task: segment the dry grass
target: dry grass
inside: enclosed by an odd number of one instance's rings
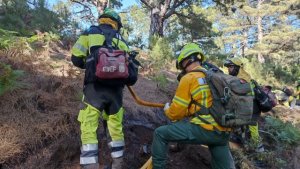
[[[37,151],[62,137],[73,134],[77,132],[75,123],[78,110],[77,106],[80,101],[78,92],[81,87],[82,77],[71,71],[74,70],[66,60],[59,61],[52,59],[49,55],[33,54],[27,55],[21,54],[16,51],[11,52],[3,50],[0,54],[0,61],[11,65],[15,69],[20,69],[25,71],[25,75],[21,81],[26,84],[23,88],[0,96],[1,101],[0,104],[1,109],[0,114],[0,164],[10,166],[12,163],[24,161],[32,152]],[[57,64],[55,68],[51,67],[52,64]],[[63,54],[68,52],[61,51]]]

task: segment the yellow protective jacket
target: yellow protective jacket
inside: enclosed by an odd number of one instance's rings
[[[239,79],[242,79],[249,83],[251,80],[252,79],[250,75],[242,68],[241,67],[237,76]]]
[[[113,29],[106,25],[102,25],[98,26],[92,26],[81,35],[74,45],[72,49],[72,58],[71,58],[74,65],[81,68],[85,68],[85,61],[87,57],[87,56],[100,47],[104,45],[105,39],[103,33],[99,27],[101,27],[105,29]],[[113,39],[113,43],[112,44],[115,48],[117,45],[117,48],[122,50],[127,51],[129,50],[128,46],[125,41],[118,32]]]
[[[166,116],[173,121],[184,119],[182,118],[193,116],[195,112],[200,111],[201,107],[194,104],[190,104],[193,97],[193,100],[208,108],[211,107],[213,99],[208,85],[205,79],[205,74],[201,72],[191,72],[183,76],[176,91],[175,95],[169,108],[165,112]],[[200,117],[211,123],[207,124],[201,121],[199,118],[195,117],[190,120],[191,123],[197,124],[207,130],[214,130],[215,127],[220,131],[229,131],[229,128],[225,128],[217,124],[211,115],[202,115]],[[193,69],[204,69],[203,67],[199,66]]]

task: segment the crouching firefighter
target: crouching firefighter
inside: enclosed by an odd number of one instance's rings
[[[80,164],[85,168],[99,168],[98,159],[98,144],[97,133],[99,118],[102,118],[103,124],[108,131],[109,141],[109,145],[111,149],[111,156],[113,161],[109,168],[118,169],[122,167],[124,148],[125,145],[122,124],[124,109],[122,105],[123,91],[124,85],[133,85],[137,79],[137,67],[128,55],[128,47],[125,41],[118,32],[122,26],[121,19],[117,13],[110,9],[105,9],[103,13],[99,18],[99,26],[92,26],[79,37],[72,49],[72,61],[74,65],[85,70],[85,74],[83,92],[83,102],[79,113],[78,120],[80,124],[82,148],[81,146]]]
[[[206,82],[206,76],[204,72],[196,71],[197,70],[203,70],[205,69],[201,66],[205,59],[205,57],[200,47],[194,43],[187,43],[182,49],[177,60],[177,68],[185,72],[180,81],[174,97],[171,104],[166,103],[164,108],[165,114],[173,123],[160,127],[155,130],[152,145],[152,149],[153,169],[162,169],[166,168],[168,143],[171,142],[189,144],[203,144],[208,146],[211,153],[212,160],[211,163],[213,169],[230,169],[235,168],[232,156],[228,145],[230,128],[220,126],[210,114],[202,115],[197,114],[202,108],[205,109],[211,107],[213,100],[211,91],[209,86]],[[192,118],[188,121],[182,120],[186,117]],[[199,106],[200,103],[203,106]]]

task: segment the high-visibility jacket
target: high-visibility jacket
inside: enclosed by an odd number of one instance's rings
[[[81,68],[85,68],[85,61],[87,57],[88,56],[95,51],[95,50],[104,45],[105,39],[105,38],[102,32],[99,28],[99,26],[92,26],[82,34],[79,38],[74,45],[72,49],[72,58],[71,58],[74,65]],[[125,41],[118,32],[113,39],[113,43],[112,44],[115,48],[117,45],[117,48],[122,50],[127,51],[129,50],[128,46]],[[105,28],[106,26],[106,29],[108,25],[99,25]]]
[[[208,85],[205,79],[205,74],[201,72],[191,72],[182,77],[180,81],[174,97],[170,106],[165,112],[166,116],[173,121],[182,119],[186,117],[194,116],[194,112],[200,111],[201,107],[194,104],[190,104],[193,97],[193,100],[208,108],[211,107],[213,99]],[[231,129],[225,128],[217,124],[211,115],[202,115],[200,116],[211,124],[207,124],[201,120],[197,117],[193,117],[190,121],[192,123],[197,124],[207,130],[214,130],[215,128],[221,131],[227,131]],[[199,66],[193,69],[204,69],[203,67]]]
[[[241,67],[237,76],[239,79],[242,79],[249,83],[251,80],[252,79],[250,75],[242,68]]]

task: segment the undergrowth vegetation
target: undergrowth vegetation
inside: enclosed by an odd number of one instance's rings
[[[20,70],[13,70],[10,65],[6,65],[2,63],[0,63],[0,96],[4,94],[5,92],[20,88],[24,86],[24,84],[18,81],[18,78],[22,77],[24,74],[24,72]]]
[[[259,153],[255,151],[257,146],[250,141],[245,143],[244,149],[238,149],[233,151],[233,152],[237,166],[243,169],[247,169],[256,168],[255,164],[259,163],[266,168],[292,168],[293,163],[289,163],[294,157],[290,155],[294,153],[296,147],[300,144],[300,129],[296,127],[298,125],[290,123],[289,121],[285,122],[278,118],[271,116],[267,116],[264,118],[264,122],[260,131],[260,135],[262,138],[262,142],[265,148],[265,151]]]
[[[299,144],[300,140],[300,130],[294,126],[291,122],[285,122],[285,123],[281,120],[277,118],[275,118],[271,116],[267,116],[265,119],[266,123],[265,124],[265,130],[273,136],[275,140],[279,141],[281,146],[282,145],[287,144],[292,145]]]

